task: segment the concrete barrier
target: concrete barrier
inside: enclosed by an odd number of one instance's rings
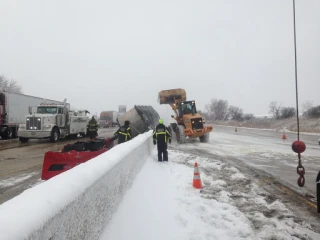
[[[112,216],[126,191],[131,185],[136,175],[140,170],[153,148],[151,137],[152,132],[151,131],[140,135],[128,142],[119,145],[107,152],[91,160],[23,192],[23,193],[0,206],[0,239],[12,240],[29,239],[35,240],[74,239],[98,239],[101,233]]]

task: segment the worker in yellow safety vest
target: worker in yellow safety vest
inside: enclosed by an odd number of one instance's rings
[[[118,144],[131,140],[132,136],[132,133],[130,127],[130,122],[126,120],[124,125],[119,128],[115,133],[115,138],[118,138]]]
[[[155,146],[157,143],[158,157],[158,161],[160,162],[164,161],[168,161],[167,143],[168,141],[171,145],[171,136],[167,128],[164,124],[164,123],[163,119],[159,119],[159,123],[154,130],[153,135],[153,142]]]

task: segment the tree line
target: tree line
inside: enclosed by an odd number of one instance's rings
[[[200,112],[204,117],[206,119],[210,121],[223,121],[228,120],[243,121],[247,121],[255,118],[254,114],[250,113],[244,113],[243,109],[237,106],[229,105],[228,100],[218,99],[212,99],[210,103],[205,105],[205,111]],[[272,101],[269,106],[269,112],[274,119],[285,119],[294,117],[296,114],[296,108],[293,107],[283,106],[276,101]],[[313,106],[313,101],[308,101],[302,104],[302,116],[310,118],[320,118],[320,106]]]
[[[22,93],[22,88],[18,83],[18,82],[12,79],[9,79],[2,75],[0,75],[0,91],[5,91],[17,93]]]
[[[212,99],[210,103],[205,105],[205,111],[200,113],[205,117],[205,119],[212,121],[219,120],[233,120],[240,121],[249,120],[254,118],[254,115],[250,113],[244,113],[242,108],[238,107],[239,106],[229,105],[229,104],[227,100],[219,99]]]

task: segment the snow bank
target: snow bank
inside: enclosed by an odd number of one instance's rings
[[[107,152],[91,160],[57,176],[32,188],[27,190],[18,196],[0,205],[0,225],[1,239],[11,240],[24,239],[98,239],[103,229],[110,219],[123,196],[125,191],[130,187],[134,178],[150,154],[153,147],[152,142],[150,138],[152,133],[150,132],[138,136],[131,141],[119,145]]]

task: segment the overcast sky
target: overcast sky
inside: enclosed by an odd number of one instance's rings
[[[200,110],[213,98],[229,100],[229,104],[241,107],[246,113],[263,114],[268,113],[270,101],[277,101],[288,106],[295,106],[293,20],[292,0],[164,0],[160,1],[144,0],[50,0],[0,0],[0,73],[19,82],[22,86],[25,94],[58,100],[62,100],[66,97],[71,105],[99,113],[103,110],[118,110],[118,105],[125,104],[128,110],[135,105],[153,105],[162,115],[173,114],[170,109],[160,107],[157,101],[158,91],[174,88],[184,88],[187,92],[187,98],[196,101]],[[310,100],[316,105],[320,104],[320,0],[296,0],[298,72],[300,103]]]

